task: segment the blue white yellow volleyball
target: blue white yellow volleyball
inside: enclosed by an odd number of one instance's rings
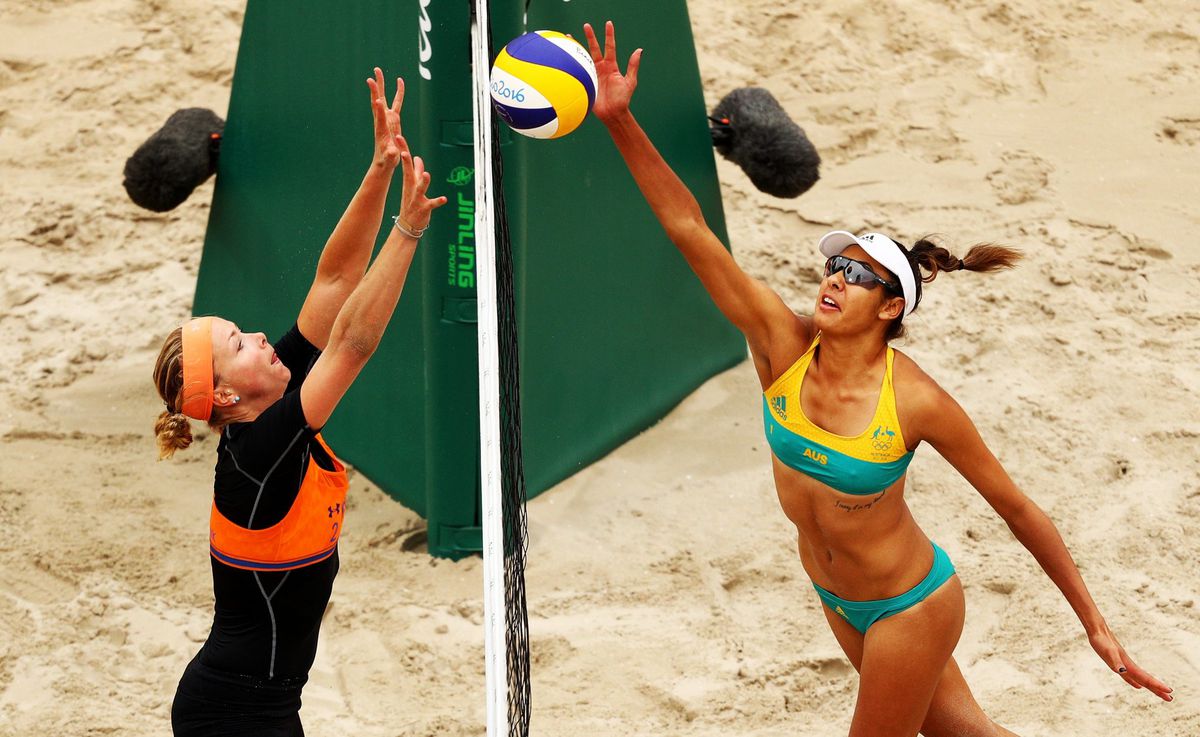
[[[491,97],[498,115],[516,132],[535,138],[547,139],[563,137],[573,131],[583,122],[595,99],[597,84],[596,71],[589,53],[583,46],[565,34],[553,31],[541,30],[524,34],[507,44],[493,63],[490,81]]]

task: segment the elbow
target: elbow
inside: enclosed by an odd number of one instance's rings
[[[687,212],[681,213],[664,224],[664,228],[670,240],[677,245],[689,242],[696,239],[702,233],[708,229],[707,224],[701,211],[697,208],[694,212]]]
[[[1037,504],[1027,497],[1023,497],[1007,509],[998,510],[1010,529],[1017,538],[1021,539],[1029,532],[1036,529],[1046,523],[1050,523],[1049,518]]]
[[[347,335],[345,342],[344,349],[349,356],[365,364],[371,358],[378,346],[379,340],[376,338],[358,335]]]
[[[352,291],[361,279],[363,274],[347,268],[338,269],[332,266],[322,259],[318,264],[313,284],[326,291],[336,290],[347,295]]]
[[[366,363],[374,353],[379,344],[381,336],[371,335],[355,330],[335,330],[330,338],[328,351],[336,354],[351,362],[360,366]]]

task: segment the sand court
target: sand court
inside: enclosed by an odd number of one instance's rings
[[[961,403],[1013,477],[1056,521],[1107,621],[1135,659],[1177,689],[1172,705],[1128,688],[1098,661],[1062,597],[982,498],[928,447],[919,451],[909,471],[907,498],[920,525],[952,556],[966,591],[966,625],[956,656],[985,711],[1019,734],[1200,734],[1200,592],[1200,454],[1200,243],[1200,18],[1189,3],[1049,2],[874,3],[692,0],[689,7],[709,106],[736,86],[767,86],[806,131],[823,157],[822,181],[798,200],[778,200],[756,192],[739,169],[717,161],[735,258],[801,312],[811,312],[822,263],[815,240],[830,228],[892,231],[905,240],[940,232],[952,247],[993,240],[1025,251],[1018,269],[996,276],[950,275],[930,285],[898,348],[912,356]],[[209,433],[171,462],[156,463],[151,427],[161,406],[148,379],[162,333],[188,316],[213,183],[204,184],[180,209],[160,215],[137,209],[120,189],[123,159],[176,109],[195,105],[226,113],[244,3],[233,0],[26,2],[0,3],[0,402],[0,735],[165,734],[175,683],[209,630],[212,596],[206,538],[215,437]],[[830,633],[795,551],[795,532],[775,500],[755,371],[745,363],[707,382],[660,424],[529,504],[533,735],[845,735],[858,680]],[[353,474],[338,577],[301,714],[314,735],[482,735],[484,721],[481,560],[431,560],[418,543],[423,521]],[[670,63],[648,47],[644,64]],[[665,102],[635,97],[634,108]]]

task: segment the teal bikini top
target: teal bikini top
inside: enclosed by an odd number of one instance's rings
[[[782,463],[843,493],[867,496],[881,492],[903,477],[913,456],[906,448],[896,411],[893,383],[893,348],[887,348],[885,375],[874,417],[864,432],[856,437],[840,436],[822,429],[805,416],[801,406],[800,393],[805,373],[813,358],[820,339],[819,334],[806,352],[764,392],[763,401],[765,434],[774,454]]]

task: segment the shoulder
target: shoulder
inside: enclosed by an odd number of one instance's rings
[[[283,456],[302,451],[308,438],[315,434],[305,420],[300,400],[300,392],[298,388],[287,392],[251,422],[233,424],[225,428],[225,447],[242,470],[256,476],[277,464]],[[226,454],[222,454],[223,461]]]
[[[916,398],[920,398],[926,394],[942,390],[936,381],[923,370],[917,362],[905,353],[893,347],[893,383],[898,393],[902,391],[907,399],[911,393]]]
[[[811,316],[801,314],[797,313],[793,313],[794,317],[795,333],[796,337],[804,344],[806,350],[817,336],[817,332],[813,324],[813,320]]]
[[[894,349],[893,370],[893,386],[896,397],[897,410],[901,416],[902,424],[911,429],[910,436],[921,437],[930,425],[936,423],[936,418],[944,416],[947,409],[954,404],[953,398],[939,385],[937,381],[922,369],[918,363],[902,351]]]
[[[281,353],[285,350],[292,353],[313,354],[318,354],[320,351],[309,338],[304,335],[300,328],[298,323],[294,323],[274,344],[276,351]]]
[[[301,331],[298,324],[293,325],[273,346],[280,360],[292,373],[292,377],[288,387],[289,391],[298,387],[315,363],[321,352]]]
[[[764,390],[793,365],[808,350],[816,336],[811,317],[795,313],[790,313],[790,319],[775,326],[768,346],[760,346],[750,345],[751,355]]]
[[[792,356],[792,362],[809,349],[817,336],[811,316],[792,312],[790,320],[782,321],[772,340],[771,353],[773,357],[784,356]]]

